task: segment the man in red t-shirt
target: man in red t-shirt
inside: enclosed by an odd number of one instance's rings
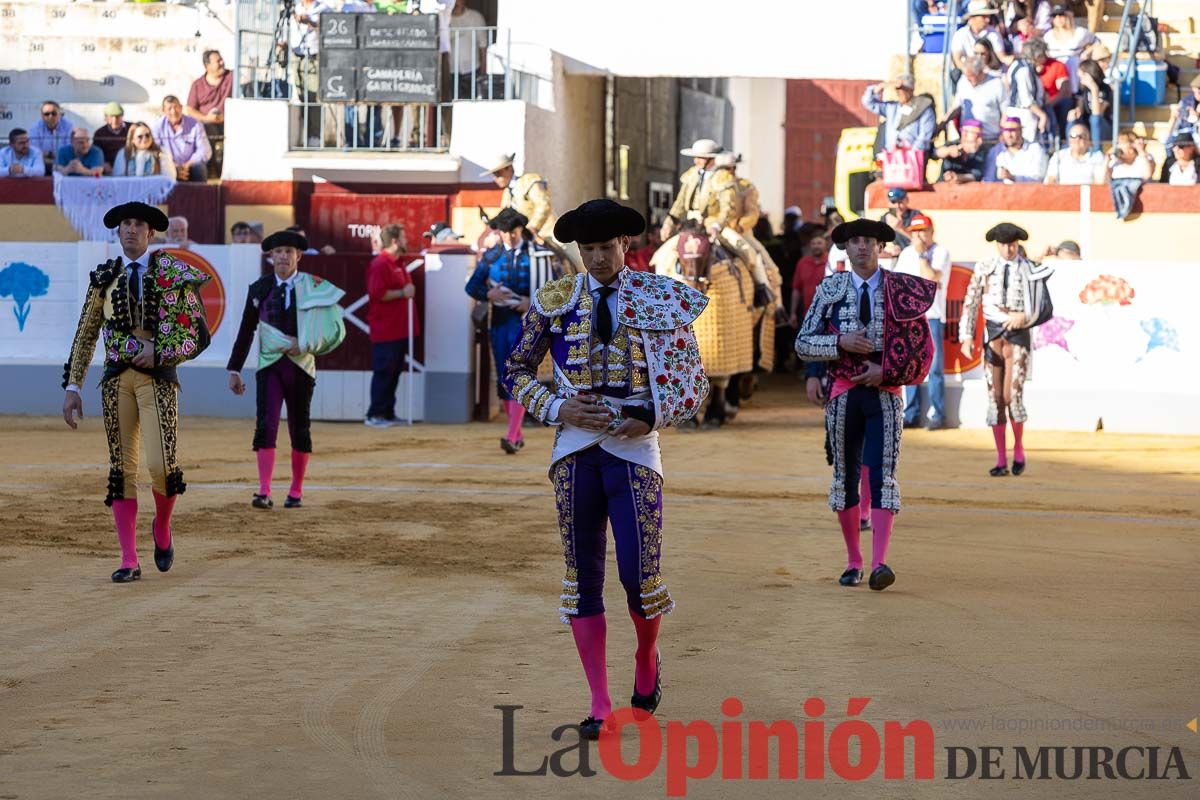
[[[809,252],[797,262],[793,278],[789,323],[792,328],[797,328],[811,304],[818,284],[824,278],[828,260],[828,235],[823,230],[813,235],[809,243]]]
[[[651,264],[651,259],[662,243],[659,232],[653,225],[647,229],[645,236],[646,242],[645,246],[635,249],[630,249],[625,255],[625,266],[634,271],[645,272],[653,272],[654,268]]]
[[[202,56],[205,69],[205,74],[196,79],[191,85],[184,110],[185,114],[204,124],[206,133],[213,150],[213,154],[206,171],[209,177],[219,177],[223,160],[223,140],[224,106],[232,91],[232,72],[226,69],[222,56],[217,50],[205,50]]]
[[[1032,61],[1045,93],[1044,109],[1056,122],[1056,131],[1065,139],[1067,124],[1066,114],[1075,106],[1075,99],[1071,89],[1069,74],[1065,64],[1044,54],[1046,48],[1040,44],[1032,50],[1033,56]]]
[[[415,288],[405,266],[397,259],[404,246],[405,235],[401,225],[389,224],[382,227],[380,234],[382,250],[369,264],[367,283],[369,302],[367,317],[373,354],[373,374],[371,382],[371,402],[365,424],[372,427],[388,427],[397,423],[395,413],[396,389],[408,355],[410,299],[415,296]],[[419,321],[413,308],[412,336],[419,334]]]

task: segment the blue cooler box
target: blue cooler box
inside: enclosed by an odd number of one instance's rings
[[[920,31],[923,38],[922,52],[929,53],[943,53],[948,45],[946,41],[945,32],[947,21],[947,15],[923,15],[920,21]]]
[[[1154,106],[1163,104],[1166,99],[1166,88],[1167,68],[1165,62],[1147,61],[1136,61],[1136,71],[1133,82],[1135,104],[1139,106]],[[1123,105],[1130,103],[1129,85],[1122,81],[1121,86],[1121,101]],[[1123,74],[1127,68],[1127,62],[1123,61],[1118,70],[1118,74]]]

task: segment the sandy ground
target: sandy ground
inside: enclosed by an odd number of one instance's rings
[[[568,628],[557,620],[561,554],[546,471],[551,434],[531,429],[524,453],[506,457],[499,449],[500,423],[374,431],[354,424],[319,424],[303,510],[255,511],[248,504],[254,483],[250,422],[184,419],[180,448],[189,488],[176,510],[176,566],[166,575],[153,571],[145,475],[139,546],[147,573],[136,585],[111,584],[118,548],[102,503],[105,448],[98,416],[71,433],[58,418],[0,419],[0,798],[364,798],[665,796],[665,761],[642,783],[624,784],[605,772],[592,745],[593,777],[495,777],[503,767],[501,705],[517,705],[514,765],[526,771],[572,740],[551,741],[551,730],[586,715],[587,694]],[[872,698],[862,717],[880,731],[885,721],[927,720],[936,732],[936,779],[884,783],[881,768],[864,782],[777,780],[694,780],[688,797],[1008,797],[1107,798],[1200,796],[1200,737],[1184,727],[1199,711],[1196,581],[1200,527],[1200,438],[1030,433],[1029,471],[1022,478],[992,479],[989,431],[906,432],[901,473],[905,502],[889,556],[899,581],[884,593],[838,587],[845,551],[825,499],[828,481],[819,411],[799,405],[799,388],[784,382],[760,393],[734,425],[717,433],[666,434],[665,576],[679,606],[663,626],[664,696],[658,720],[723,720],[721,700],[736,695],[746,707],[739,720],[803,720],[806,697],[824,698],[828,730],[844,719],[847,697]],[[1016,745],[1143,747],[1179,748],[1192,780],[947,780],[944,748],[1004,745],[1009,778]],[[611,565],[609,659],[613,700],[625,704],[632,682],[633,635]],[[277,498],[286,488],[287,457],[281,456]],[[637,742],[627,731],[624,751],[633,760]]]

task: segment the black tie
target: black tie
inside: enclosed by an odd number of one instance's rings
[[[597,310],[597,331],[602,341],[606,344],[610,342],[613,332],[613,322],[607,299],[617,289],[603,285],[596,290],[599,304]]]
[[[131,299],[135,302],[140,302],[141,298],[141,282],[139,278],[139,273],[140,265],[135,262],[129,265],[130,270],[129,279],[129,288]]]
[[[867,284],[863,283],[859,306],[859,318],[864,327],[868,325],[871,319],[871,309],[870,298]]]

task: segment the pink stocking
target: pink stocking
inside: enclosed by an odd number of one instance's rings
[[[276,454],[275,448],[261,448],[256,451],[257,463],[260,483],[259,490],[259,495],[269,496],[271,493],[271,484]]]
[[[628,610],[633,621],[637,638],[637,648],[635,656],[635,689],[637,694],[645,696],[653,693],[657,680],[657,660],[658,652],[656,643],[662,619],[661,615],[648,619],[638,615],[632,608]]]
[[[156,514],[154,522],[153,535],[156,546],[163,551],[171,547],[171,517],[177,496],[166,496],[154,491],[153,495],[156,508]]]
[[[863,559],[860,547],[860,523],[859,510],[856,506],[837,512],[838,520],[844,537],[848,558],[848,568],[863,569]]]
[[[136,550],[136,521],[138,506],[137,499],[126,499],[114,500],[112,504],[112,511],[117,535],[122,555],[121,568],[135,568],[139,566]]]
[[[1002,423],[992,427],[997,453],[997,467],[1007,467],[1006,438],[1006,426]]]
[[[611,713],[611,701],[608,690],[606,656],[606,620],[604,614],[583,617],[572,617],[571,626],[577,649],[591,692],[591,717],[600,720],[606,719]]]
[[[291,452],[292,481],[288,496],[295,498],[301,498],[305,474],[310,455],[310,453],[293,450]]]
[[[524,407],[518,402],[514,400],[507,400],[505,404],[508,417],[508,428],[507,437],[509,441],[514,443],[523,439],[522,429],[521,428],[525,412]]]
[[[871,509],[871,496],[869,472],[869,467],[864,465],[861,469],[860,499],[859,503],[860,521],[866,521],[870,519]]]
[[[894,521],[894,512],[886,509],[872,509],[873,548],[872,555],[872,570],[886,562],[886,556]]]
[[[1011,423],[1014,435],[1014,445],[1013,458],[1015,462],[1025,462],[1025,453],[1023,447],[1023,433],[1024,423],[1013,421]]]

